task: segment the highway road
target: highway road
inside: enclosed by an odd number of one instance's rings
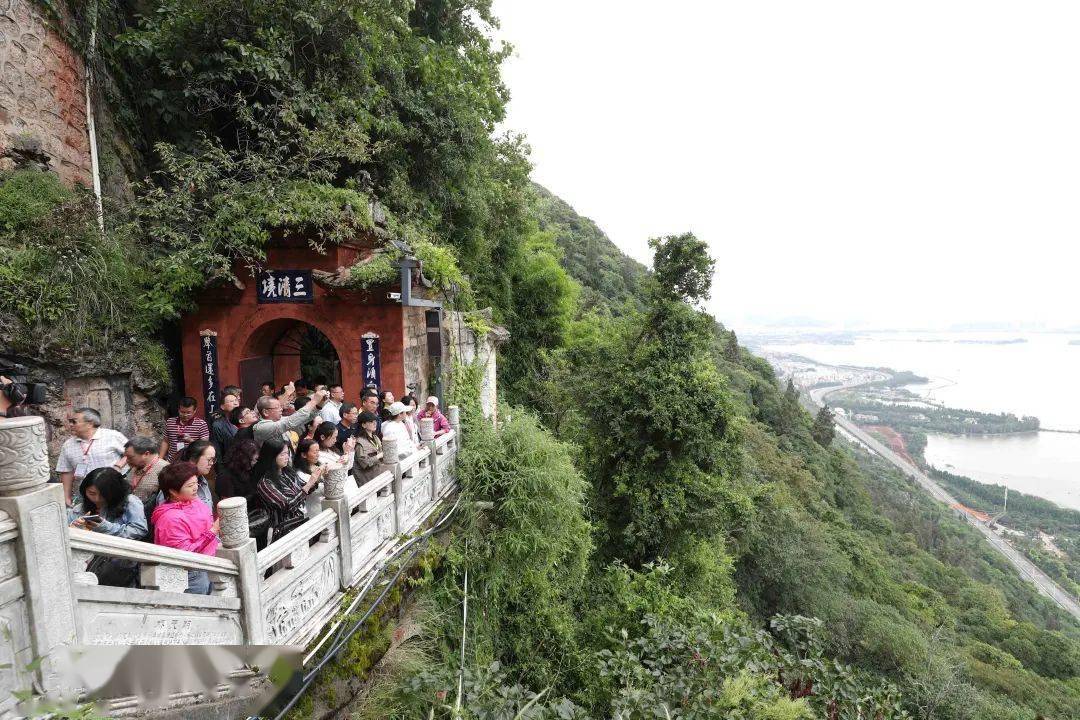
[[[988,542],[1016,568],[1020,575],[1033,584],[1040,593],[1048,597],[1078,620],[1080,620],[1080,603],[988,526],[965,512],[961,512],[962,517],[986,538]],[[853,423],[842,417],[834,416],[836,424],[869,448],[873,452],[894,465],[924,488],[932,497],[950,507],[958,501],[935,481]],[[866,379],[841,385],[811,389],[808,394],[815,405],[823,405],[828,394],[866,383]]]

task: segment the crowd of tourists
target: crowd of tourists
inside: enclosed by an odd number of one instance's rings
[[[385,470],[383,438],[395,440],[399,459],[415,453],[420,447],[420,419],[431,417],[436,438],[452,429],[435,396],[427,398],[421,410],[411,393],[397,400],[390,390],[364,389],[357,405],[347,402],[341,385],[316,385],[301,379],[280,388],[264,382],[260,398],[246,406],[239,386],[223,387],[220,408],[206,420],[198,416],[198,402],[189,396],[180,399],[176,415],[167,419],[163,438],[140,436],[130,438],[103,426],[99,411],[88,407],[73,408],[65,420],[71,436],[62,444],[56,470],[63,487],[72,527],[213,556],[219,545],[219,525],[215,510],[217,500],[239,496],[246,498],[251,533],[260,549],[290,532],[320,510],[322,481],[329,471],[347,472],[346,492],[354,492]],[[128,560],[95,556],[86,568],[104,585],[136,587],[139,581],[138,564]],[[209,594],[211,586],[206,572],[190,571],[187,593]]]

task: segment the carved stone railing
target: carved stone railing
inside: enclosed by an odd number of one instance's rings
[[[229,560],[74,528],[69,528],[74,586],[77,603],[79,639],[82,644],[148,645],[153,644],[235,644],[244,642],[237,588],[238,569],[236,563]],[[139,564],[140,588],[99,586],[95,574],[85,571],[86,564],[92,556],[124,559]],[[206,571],[211,579],[211,595],[187,595],[188,571]]]
[[[336,511],[328,508],[258,554],[257,567],[260,573],[270,573],[259,585],[267,644],[302,644],[325,622],[324,614],[332,614],[336,607],[330,603],[342,590],[341,556]]]
[[[207,571],[212,579],[211,596],[237,597],[235,581],[238,571],[236,564],[228,560],[140,541],[110,536],[76,528],[69,528],[75,580],[77,586],[97,585],[97,578],[91,573],[85,571],[87,562],[95,555],[132,561],[139,563],[141,588],[147,591],[182,593],[188,588],[188,571]]]
[[[409,532],[423,520],[425,510],[430,506],[432,498],[432,469],[430,458],[432,449],[428,446],[399,462],[396,469],[396,484],[395,495],[399,497],[397,505],[397,519],[400,532]]]
[[[391,441],[384,444],[384,472],[348,493],[345,472],[331,471],[324,479],[320,512],[260,552],[248,532],[246,500],[232,497],[218,503],[222,542],[216,558],[68,527],[60,485],[50,484],[41,418],[0,419],[0,634],[0,717],[14,706],[6,692],[35,686],[53,694],[64,689],[52,658],[64,645],[157,644],[225,645],[306,644],[337,611],[344,592],[366,579],[373,568],[437,510],[442,500],[454,490],[456,458],[460,428],[457,407],[447,408],[453,430],[434,439],[430,421],[421,421],[421,450],[401,459]],[[93,556],[125,559],[139,564],[140,588],[101,587],[86,565]],[[185,594],[190,570],[206,571],[211,577],[211,595]]]
[[[352,550],[352,561],[351,574],[347,574],[350,586],[357,583],[380,558],[382,550],[386,548],[398,534],[396,515],[396,497],[393,491],[395,475],[391,470],[387,470],[361,486],[358,494],[347,501],[348,533]]]
[[[0,640],[0,718],[14,707],[14,698],[9,695],[10,689],[30,687],[34,680],[33,675],[25,670],[34,659],[28,625],[25,621],[25,589],[19,573],[17,540],[18,536],[17,525],[6,512],[0,512],[0,636],[10,641]]]
[[[77,607],[72,578],[64,497],[60,484],[48,484],[49,470],[45,439],[45,423],[41,417],[0,419],[0,510],[16,527],[16,536],[10,543],[18,575],[3,582],[3,593],[0,597],[0,615],[10,626],[12,640],[3,639],[8,651],[20,659],[29,658],[35,664],[19,665],[15,685],[0,688],[0,709],[11,702],[9,692],[28,689],[26,684],[17,684],[28,674],[33,676],[33,685],[55,697],[64,689],[59,655],[78,638]]]

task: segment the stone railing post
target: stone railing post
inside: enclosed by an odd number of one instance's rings
[[[35,659],[40,661],[37,672],[43,689],[48,695],[57,695],[64,690],[56,656],[62,646],[75,643],[79,636],[77,604],[74,592],[66,508],[61,484],[48,484],[50,474],[47,454],[45,421],[40,417],[0,419],[0,507],[18,526],[18,537],[14,545],[18,569],[22,581],[29,625],[30,649]]]
[[[459,407],[455,405],[452,405],[447,408],[447,419],[455,433],[455,437],[460,437],[460,414]]]
[[[404,503],[404,497],[402,475],[399,462],[397,442],[394,438],[382,440],[383,462],[387,469],[391,471],[394,477],[392,486],[394,495],[396,526],[400,532],[406,525],[406,515]]]
[[[429,447],[429,453],[431,493],[431,502],[437,502],[439,495],[439,472],[438,461],[436,455],[436,451],[434,431],[434,418],[422,418],[420,421],[419,431],[421,442]]]
[[[241,616],[243,620],[245,645],[262,645],[267,643],[260,588],[261,575],[258,570],[256,540],[250,537],[246,497],[230,497],[218,502],[221,544],[216,556],[233,561],[238,569],[237,594],[241,602]]]
[[[433,418],[421,418],[419,428],[420,439],[425,442],[428,442],[434,440],[434,422]]]
[[[323,481],[323,496],[322,509],[332,509],[336,512],[341,568],[340,585],[343,590],[351,585],[354,569],[351,531],[352,527],[349,501],[345,494],[345,488],[349,475],[348,471],[339,468],[331,470],[325,477]]]

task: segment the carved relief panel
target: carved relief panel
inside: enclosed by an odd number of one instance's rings
[[[282,592],[268,607],[265,614],[265,625],[269,644],[287,644],[292,635],[323,606],[335,593],[339,586],[340,571],[337,553],[331,553],[324,558],[314,567],[297,577],[293,585]]]

